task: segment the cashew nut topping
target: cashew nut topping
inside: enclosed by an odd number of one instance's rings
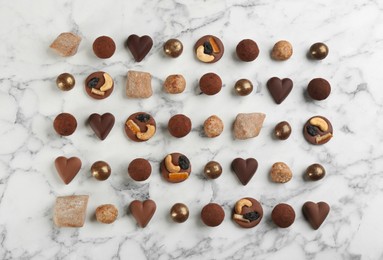
[[[328,130],[328,126],[327,122],[323,119],[319,117],[315,117],[311,119],[309,123],[312,125],[317,126],[320,130],[325,132],[326,131]]]
[[[176,173],[180,172],[181,169],[180,166],[178,166],[174,165],[172,161],[172,157],[170,153],[169,155],[166,156],[165,161],[165,166],[167,170],[171,173]]]
[[[140,132],[140,131],[136,133],[136,137],[141,140],[144,140],[145,141],[151,138],[155,133],[156,129],[154,125],[147,124],[146,127],[147,127],[147,131],[145,132]]]
[[[104,96],[105,94],[105,92],[103,91],[97,90],[99,89],[91,88],[91,93],[93,93],[100,96]]]
[[[204,53],[204,46],[202,45],[197,48],[196,53],[198,59],[204,62],[210,62],[214,60],[214,56],[210,55]]]
[[[141,131],[140,130],[140,129],[138,125],[132,120],[128,120],[126,123],[126,124],[131,131],[135,134],[136,134]]]
[[[244,218],[243,215],[239,214],[234,214],[233,217],[233,219],[245,222],[248,222],[249,224],[250,220]]]
[[[237,214],[241,214],[242,210],[243,207],[245,206],[250,207],[252,206],[252,202],[250,200],[246,199],[242,199],[238,201],[235,206],[235,211]]]
[[[103,75],[105,82],[100,88],[100,91],[106,91],[112,88],[113,84],[113,79],[111,78],[109,74],[105,73]]]

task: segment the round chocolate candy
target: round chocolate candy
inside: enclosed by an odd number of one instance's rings
[[[218,136],[223,132],[224,126],[223,122],[218,116],[214,115],[212,115],[205,120],[203,126],[205,135],[210,138],[214,138]]]
[[[333,129],[331,124],[329,120],[326,118],[322,116],[314,116],[308,120],[304,126],[303,130],[303,134],[306,140],[310,143],[315,145],[319,145],[327,143],[333,136]]]
[[[74,116],[68,113],[61,113],[54,119],[53,126],[55,130],[57,133],[58,134],[62,136],[68,136],[74,133],[77,127],[77,122]]]
[[[331,87],[328,81],[322,78],[315,78],[310,81],[307,87],[307,90],[308,94],[312,99],[317,100],[323,100],[325,99],[330,95],[331,91]]]
[[[173,58],[177,58],[178,57],[182,54],[183,50],[183,46],[182,42],[177,39],[168,39],[170,40],[166,41],[163,47],[163,50],[166,55]]]
[[[236,93],[241,96],[246,96],[250,94],[253,90],[253,86],[250,80],[244,79],[239,79],[235,84],[234,88]]]
[[[289,205],[287,204],[281,203],[277,205],[276,205],[273,210],[271,214],[271,217],[273,221],[278,227],[282,228],[286,228],[290,226],[294,223],[295,219],[295,212],[293,208]]]
[[[173,205],[170,211],[170,215],[173,221],[178,223],[182,223],[184,222],[188,219],[189,215],[189,210],[187,206],[185,204],[181,203],[177,203]]]
[[[236,49],[236,53],[239,59],[246,62],[250,62],[255,60],[258,56],[259,54],[259,50],[258,46],[256,42],[250,39],[245,39],[241,41],[240,41],[237,46]]]
[[[164,91],[170,94],[177,94],[181,93],[185,90],[186,86],[186,82],[184,77],[183,76],[179,74],[174,74],[176,75],[169,75],[166,79],[164,83]]]
[[[279,41],[274,45],[274,46],[271,53],[271,57],[275,60],[283,61],[288,59],[292,56],[293,52],[293,48],[291,44],[287,41],[283,40]]]
[[[237,201],[234,207],[233,214],[233,220],[240,226],[244,228],[250,228],[254,227],[259,224],[263,216],[263,209],[260,203],[256,200],[252,198],[247,197],[241,199]]]
[[[136,181],[143,181],[147,180],[150,176],[152,171],[152,168],[148,160],[142,158],[138,158],[131,161],[131,162],[128,167],[128,173],[131,178]]]
[[[138,112],[128,116],[130,117],[126,120],[125,127],[125,131],[128,137],[132,140],[136,142],[143,142],[148,140],[153,137],[156,131],[156,123],[154,119],[150,114],[142,112]]]
[[[311,165],[306,169],[305,174],[306,179],[316,181],[321,179],[325,176],[326,172],[324,167],[321,165],[316,163]]]
[[[221,91],[222,85],[222,81],[220,77],[217,74],[213,73],[207,73],[200,78],[199,85],[202,92],[207,95],[214,95]]]
[[[282,121],[275,126],[274,131],[274,135],[280,140],[287,140],[290,135],[292,131],[291,127],[289,123],[285,121]]]
[[[56,84],[59,89],[64,91],[68,91],[72,89],[75,85],[75,79],[72,74],[67,73],[63,73],[59,75],[56,80]]]
[[[202,208],[201,214],[201,218],[204,224],[211,227],[215,227],[220,225],[224,219],[225,215],[223,208],[219,205],[215,203],[210,203],[206,205]]]
[[[85,89],[88,95],[91,97],[95,99],[104,99],[110,96],[110,95],[113,91],[114,87],[114,82],[113,80],[109,74],[102,71],[98,71],[93,73],[88,76],[85,82]]]
[[[111,174],[111,168],[108,163],[107,163],[103,161],[98,161],[94,163],[93,164],[91,167],[91,173],[93,177],[100,181],[103,181],[109,178]]]
[[[118,210],[114,205],[110,204],[103,204],[105,205],[101,205],[98,207],[96,209],[95,215],[98,222],[106,224],[110,224],[114,222],[117,219],[118,215]]]
[[[221,59],[221,56],[222,58],[224,52],[224,48],[223,44],[220,39],[214,36],[210,35],[206,35],[199,39],[196,43],[194,47],[195,53],[198,60],[205,63],[214,63]]]
[[[115,43],[112,38],[111,38],[107,36],[99,36],[93,43],[93,50],[96,56],[100,58],[105,59],[112,57],[116,49],[116,47]]]
[[[184,155],[180,153],[172,153],[167,155],[161,163],[160,166],[160,171],[165,180],[172,183],[177,183],[185,181],[189,176],[191,172],[191,164],[188,158]]]
[[[310,48],[309,53],[312,59],[321,60],[327,57],[327,56],[329,52],[328,46],[326,44],[320,42],[313,44]]]
[[[168,123],[168,129],[171,135],[178,138],[181,138],[187,135],[191,131],[192,125],[190,118],[182,114],[177,114],[170,118],[170,119]]]
[[[206,176],[211,179],[215,179],[221,176],[222,172],[222,167],[218,162],[214,161],[211,161],[207,163],[204,168],[204,172],[205,176]]]

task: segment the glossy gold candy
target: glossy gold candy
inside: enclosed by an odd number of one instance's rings
[[[280,140],[286,140],[290,135],[292,130],[290,125],[288,122],[284,121],[282,121],[275,126],[274,131],[275,136]]]
[[[305,175],[307,179],[315,181],[318,180],[322,179],[325,176],[326,172],[323,166],[319,164],[316,163],[309,166],[306,170]]]
[[[313,44],[310,48],[310,51],[309,51],[312,58],[317,60],[321,60],[327,57],[329,50],[326,44],[318,42],[320,43],[318,43]]]
[[[102,161],[97,161],[91,166],[91,170],[92,176],[101,181],[108,179],[111,174],[111,169],[109,165],[106,162]]]
[[[220,164],[218,162],[214,161],[211,161],[207,163],[204,169],[204,173],[207,177],[211,179],[215,179],[219,177],[222,173],[222,168]]]
[[[235,84],[234,88],[236,93],[241,96],[246,96],[250,94],[253,90],[253,86],[251,82],[252,81],[250,81],[246,79],[239,79]]]
[[[173,205],[170,211],[170,215],[173,220],[174,221],[178,223],[182,223],[186,221],[188,219],[189,215],[189,210],[187,206],[185,204],[181,203],[177,203]]]
[[[63,73],[59,75],[56,80],[56,84],[58,88],[64,91],[68,91],[72,89],[75,85],[75,79],[72,74],[67,73]]]
[[[177,39],[170,39],[164,44],[163,49],[166,55],[172,57],[172,58],[176,58],[180,56],[181,55],[183,51],[183,47],[182,42]]]

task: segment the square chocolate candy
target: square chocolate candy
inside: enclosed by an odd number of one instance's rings
[[[151,83],[151,74],[146,72],[132,71],[128,71],[127,77],[126,94],[128,97],[133,98],[149,98],[153,93]]]
[[[80,43],[81,41],[81,37],[72,33],[68,32],[64,33],[61,33],[53,42],[50,46],[51,50],[52,49],[61,56],[66,57],[72,56],[76,54]]]
[[[69,196],[57,197],[55,206],[54,211],[54,222],[56,226],[61,227],[81,227],[84,225],[88,200],[89,196],[87,195],[75,195]]]

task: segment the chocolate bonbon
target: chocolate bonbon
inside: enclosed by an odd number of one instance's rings
[[[270,93],[276,104],[281,104],[286,98],[290,93],[293,87],[293,83],[291,79],[287,78],[281,79],[277,77],[273,77],[269,79],[267,83],[267,87]]]
[[[203,129],[204,129],[205,136],[210,138],[214,138],[218,136],[223,132],[224,126],[223,122],[218,116],[214,115],[213,115],[209,117],[204,121]]]
[[[117,219],[118,215],[118,210],[115,205],[109,204],[104,204],[97,207],[95,212],[95,216],[98,222],[105,224],[110,224],[114,222]]]
[[[302,207],[302,212],[305,218],[309,223],[314,230],[320,229],[319,228],[327,217],[329,213],[330,209],[330,207],[327,203],[323,202],[313,203],[315,202],[307,201]]]
[[[102,71],[98,71],[91,74],[86,78],[85,83],[85,89],[88,95],[93,98],[98,100],[108,98],[113,91],[114,87],[114,82],[111,76],[107,73]]]
[[[231,166],[232,169],[238,178],[242,185],[246,186],[257,170],[258,166],[258,161],[254,158],[243,159],[241,158],[237,158],[232,161]]]
[[[292,56],[293,52],[293,48],[290,42],[289,42],[285,40],[281,40],[274,44],[271,54],[271,56],[274,60],[283,61],[284,61],[288,59]]]
[[[135,219],[138,225],[143,228],[146,227],[152,218],[156,210],[156,204],[153,200],[149,199],[142,201],[136,200],[132,201],[129,206],[129,210],[131,214]]]
[[[68,113],[62,113],[58,115],[57,115],[53,122],[53,126],[56,133],[62,136],[68,136],[72,135],[75,131],[77,127],[77,122],[76,118],[72,115]]]
[[[178,223],[182,223],[184,222],[188,219],[189,215],[189,210],[187,206],[185,204],[181,203],[177,203],[173,205],[170,211],[170,215],[173,221]]]
[[[180,138],[185,137],[191,131],[192,125],[190,118],[182,114],[178,114],[171,117],[168,122],[168,129],[170,134],[175,137]]]
[[[169,75],[166,79],[164,83],[164,91],[170,94],[177,94],[181,93],[185,90],[186,86],[186,82],[184,77],[183,76],[179,74],[174,74],[176,75]]]
[[[211,179],[215,179],[221,176],[222,172],[222,167],[218,162],[214,161],[211,161],[207,163],[204,168],[204,172],[205,176]]]
[[[114,125],[115,121],[115,117],[110,113],[105,113],[102,115],[96,114],[98,113],[94,113],[89,116],[88,121],[89,124],[92,129],[96,135],[99,139],[103,140],[108,136]]]
[[[201,216],[202,222],[206,225],[210,227],[215,227],[220,225],[223,221],[225,217],[225,213],[223,209],[219,204],[214,203],[210,203],[206,205],[205,205],[201,211]]]
[[[292,172],[286,163],[282,162],[277,162],[273,164],[270,171],[270,177],[273,182],[280,183],[285,183],[291,180],[292,176],[293,176]]]
[[[305,178],[308,180],[316,181],[321,179],[325,177],[326,173],[326,172],[325,168],[321,165],[317,163],[311,164],[313,165],[308,166],[305,172]]]
[[[156,123],[154,119],[150,114],[143,112],[138,112],[128,116],[130,117],[126,120],[125,127],[125,131],[128,137],[132,140],[136,142],[143,142],[148,140],[153,137],[156,132]]]
[[[326,118],[322,116],[314,116],[308,120],[304,126],[303,130],[303,134],[306,140],[310,143],[315,145],[319,145],[327,143],[333,136],[333,129],[331,124],[329,120]]]
[[[294,223],[295,219],[295,212],[293,208],[289,205],[284,203],[279,203],[281,204],[276,205],[272,211],[271,216],[272,220],[278,227],[282,228],[286,228],[290,226]]]
[[[329,49],[327,45],[323,43],[319,42],[317,42],[310,46],[309,52],[310,56],[312,59],[321,60],[327,57],[328,53],[329,53]]]
[[[240,226],[244,228],[250,228],[254,227],[259,224],[262,219],[263,215],[263,209],[260,203],[256,200],[253,198],[247,197],[239,200],[236,203],[233,210],[233,220]]]
[[[177,58],[178,57],[182,54],[183,50],[183,45],[181,41],[177,39],[168,39],[163,46],[163,50],[166,55],[173,58]]]
[[[141,37],[137,35],[133,34],[128,37],[126,44],[136,62],[141,62],[149,52],[151,49],[153,45],[153,41],[151,37],[147,35],[141,36]]]
[[[256,42],[250,39],[245,39],[241,41],[240,41],[237,46],[236,49],[236,53],[239,59],[246,62],[250,62],[255,60],[258,56],[259,54],[259,50],[258,46]]]
[[[107,36],[99,36],[93,43],[93,50],[95,54],[98,58],[106,59],[112,57],[116,49],[116,47],[115,43],[112,38],[111,38]]]
[[[91,173],[94,178],[100,181],[103,181],[109,178],[111,174],[111,168],[108,163],[107,163],[104,161],[97,161],[91,165]]]
[[[199,81],[199,86],[202,92],[203,93],[207,95],[214,95],[220,92],[220,91],[222,87],[222,81],[220,77],[217,74],[213,73],[209,72],[211,73],[207,73],[202,76]]]
[[[274,129],[274,134],[276,138],[280,140],[284,140],[288,139],[291,134],[292,130],[290,125],[288,122],[284,121],[282,121],[277,124]]]
[[[68,91],[72,89],[75,85],[75,80],[74,76],[68,73],[63,73],[59,75],[56,80],[56,84],[59,89],[64,91]]]
[[[152,170],[151,163],[150,165],[149,161],[143,158],[137,158],[133,160],[129,163],[128,169],[128,173],[131,178],[136,181],[144,181],[148,179],[150,177]]]
[[[84,224],[86,215],[86,211],[89,197],[88,195],[73,195],[71,196],[65,196],[57,197],[54,209],[54,214],[53,221],[57,227],[82,227]]]
[[[330,83],[326,80],[322,78],[313,78],[309,83],[307,87],[307,92],[308,94],[312,99],[320,101],[320,100],[324,100],[329,96],[331,92],[331,88]]]
[[[74,178],[77,175],[81,168],[82,164],[81,160],[77,157],[73,157],[67,158],[63,156],[62,156],[55,158],[55,167],[60,177],[65,184],[69,184]]]
[[[205,63],[214,63],[220,60],[224,53],[224,48],[223,44],[220,39],[212,35],[206,35],[199,39],[196,43],[194,47],[194,49],[197,59]]]
[[[253,90],[253,85],[251,81],[247,79],[239,79],[235,84],[234,89],[236,93],[240,96],[246,96],[250,94]]]
[[[166,156],[163,160],[160,165],[160,171],[165,180],[172,183],[178,183],[186,180],[189,176],[191,172],[191,164],[188,158],[184,155],[180,153],[171,153]]]

